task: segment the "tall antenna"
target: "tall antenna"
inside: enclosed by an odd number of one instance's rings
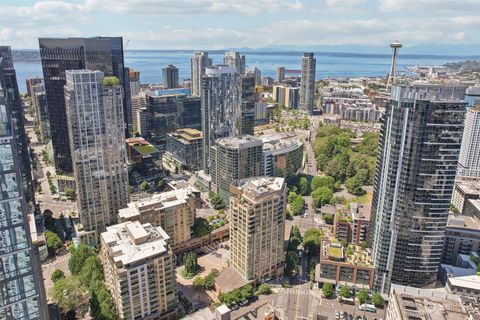
[[[392,49],[392,60],[391,67],[388,78],[387,83],[387,90],[390,91],[390,87],[394,84],[397,70],[396,65],[398,53],[399,50],[402,46],[403,45],[396,40],[389,45]]]

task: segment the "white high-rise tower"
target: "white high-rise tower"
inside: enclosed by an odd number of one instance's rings
[[[402,44],[397,41],[395,41],[390,44],[390,46],[392,49],[392,61],[387,83],[387,89],[391,89],[390,88],[393,83],[394,85],[397,68],[396,67],[397,58],[399,49],[402,47]]]

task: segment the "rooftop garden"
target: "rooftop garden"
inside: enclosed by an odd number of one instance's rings
[[[108,77],[104,77],[102,84],[102,85],[107,87],[111,86],[115,86],[120,85],[120,81],[117,77],[113,76],[106,76]]]
[[[142,155],[146,155],[157,152],[159,151],[152,145],[150,144],[146,145],[137,145],[133,146],[133,149],[140,153]]]

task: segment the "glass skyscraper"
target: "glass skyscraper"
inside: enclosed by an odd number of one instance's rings
[[[124,67],[123,42],[122,37],[95,37],[93,38],[40,38],[39,43],[47,101],[55,163],[57,170],[61,173],[71,173],[73,169],[69,146],[65,142],[65,138],[68,134],[63,86],[66,84],[65,71],[82,69],[97,70],[104,72],[106,76],[116,76],[120,81],[124,91],[123,101],[124,109],[123,114],[127,138],[132,133],[132,119],[130,103],[130,95],[128,75]]]
[[[373,252],[373,262],[375,266],[375,290],[385,293],[389,291],[391,284],[395,284],[422,287],[434,284],[437,278],[437,273],[441,258],[451,196],[453,189],[458,158],[464,125],[464,118],[467,104],[463,100],[466,88],[432,85],[413,85],[409,86],[393,86],[382,125],[372,207],[370,237],[369,242]]]
[[[17,84],[9,47],[0,47],[0,319],[46,319],[46,311],[47,307],[44,294],[42,274],[37,250],[32,243],[28,218],[29,208],[27,202],[27,197],[24,187],[24,177],[30,176],[31,172],[25,168],[24,157],[23,150],[26,146],[25,134],[22,121],[21,102],[19,98]]]

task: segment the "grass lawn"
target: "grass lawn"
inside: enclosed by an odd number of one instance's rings
[[[343,255],[342,249],[344,248],[330,246],[329,249],[329,256],[333,258],[340,259],[343,257],[342,253]]]
[[[154,146],[150,145],[136,145],[138,146],[133,146],[134,149],[143,155],[150,154],[158,151]]]
[[[371,204],[373,195],[373,193],[366,193],[363,195],[355,198],[350,202],[357,202],[363,204]]]

